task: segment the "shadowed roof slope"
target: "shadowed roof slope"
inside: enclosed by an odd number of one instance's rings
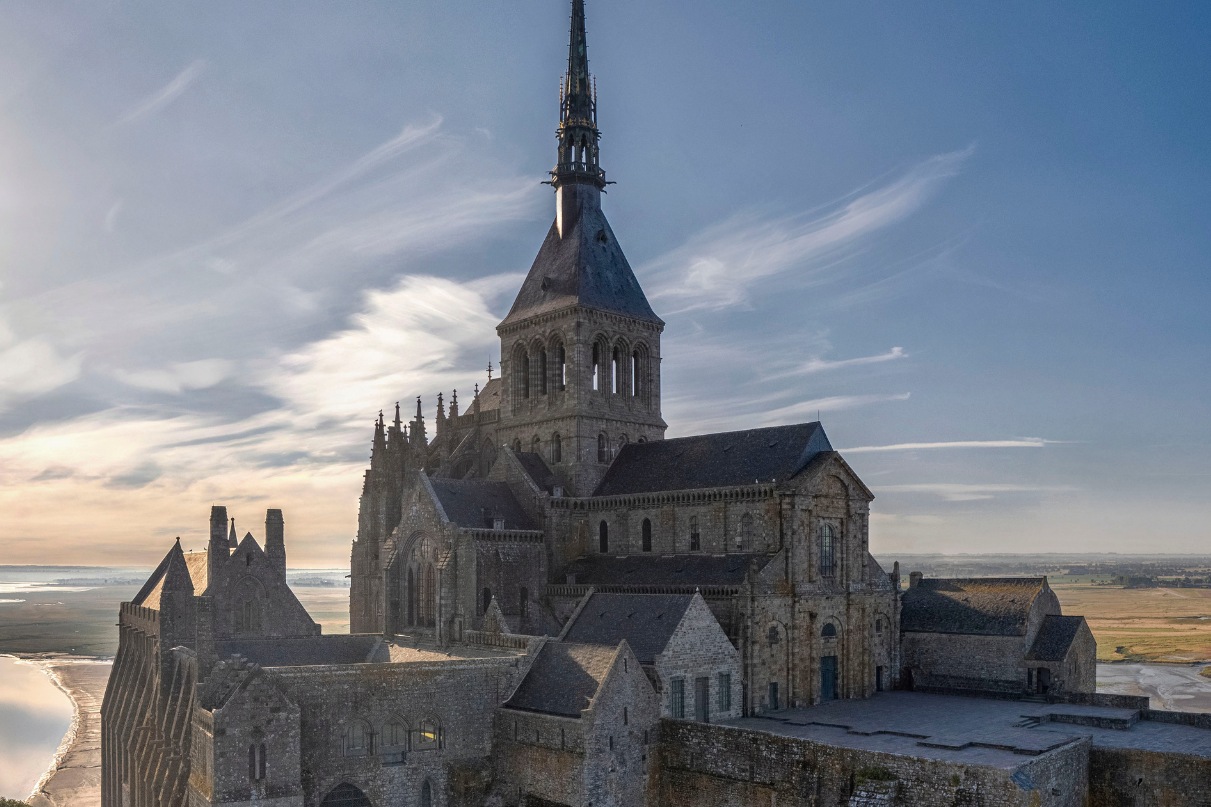
[[[613,648],[625,639],[642,664],[652,664],[656,655],[662,653],[690,605],[693,595],[622,594],[594,593],[579,613],[563,638],[569,642],[603,645]]]
[[[194,595],[201,596],[208,586],[208,558],[206,552],[183,553],[178,542],[170,551],[133,599],[132,604],[159,610],[161,599],[166,582],[176,573],[186,572],[192,585]]]
[[[374,635],[322,635],[290,638],[276,637],[269,639],[238,639],[219,642],[217,648],[219,657],[239,656],[263,667],[278,667],[355,664],[386,661],[389,657],[381,637]]]
[[[543,647],[518,689],[505,705],[514,709],[580,718],[582,710],[587,708],[613,663],[618,648],[595,645],[548,641]]]
[[[903,594],[901,625],[902,631],[1012,636],[1025,636],[1030,607],[1046,585],[1045,578],[949,578],[923,579]]]
[[[450,521],[464,528],[493,529],[493,518],[503,518],[505,530],[533,530],[538,528],[522,508],[506,483],[486,480],[463,480],[443,478],[429,478],[428,482]]]
[[[602,211],[595,205],[585,204],[567,236],[562,238],[554,222],[508,314],[501,323],[502,327],[538,315],[561,310],[577,305],[663,325],[649,304]]]
[[[656,586],[683,585],[739,585],[743,582],[751,564],[756,563],[758,568],[763,567],[773,556],[760,553],[738,554],[723,555],[688,554],[656,556],[649,554],[624,556],[602,555],[589,555],[572,562],[564,569],[565,575],[575,575],[575,584],[601,585]]]
[[[1063,661],[1081,627],[1086,622],[1083,616],[1075,616],[1046,615],[1033,644],[1026,657],[1030,660],[1047,661]]]
[[[720,433],[625,445],[620,451],[593,495],[600,496],[634,494],[660,491],[728,487],[788,479],[801,471],[817,455],[833,450],[819,422],[814,422],[733,432]]]

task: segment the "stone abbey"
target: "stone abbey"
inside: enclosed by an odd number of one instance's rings
[[[568,65],[560,96],[554,220],[499,332],[501,373],[470,395],[438,397],[435,415],[376,421],[351,560],[350,635],[324,635],[286,584],[286,523],[281,510],[268,510],[261,544],[250,533],[239,541],[224,506],[212,508],[207,552],[185,553],[177,543],[120,616],[120,646],[102,710],[103,806],[270,805],[274,807],[756,805],[1046,805],[1211,804],[1211,723],[1196,716],[1151,711],[1146,700],[1095,695],[1094,640],[1083,618],[1064,615],[1045,578],[928,579],[881,568],[869,551],[870,492],[815,422],[665,440],[660,369],[663,322],[651,307],[600,205],[604,187],[594,86],[589,75],[583,0],[572,0]]]

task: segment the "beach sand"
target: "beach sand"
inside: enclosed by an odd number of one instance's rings
[[[51,657],[34,657],[75,704],[75,714],[71,727],[61,743],[52,765],[28,801],[34,807],[99,807],[101,799],[101,750],[100,709],[112,662],[73,657]]]

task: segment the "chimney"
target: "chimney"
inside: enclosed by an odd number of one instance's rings
[[[917,587],[921,582],[923,578],[923,573],[919,571],[914,571],[909,573],[909,589]]]
[[[284,576],[286,571],[286,554],[284,544],[284,521],[281,509],[268,509],[266,513],[265,530],[265,552],[271,566]]]
[[[212,506],[210,521],[210,537],[208,547],[208,581],[213,583],[218,577],[219,570],[226,564],[230,554],[227,511],[225,506]],[[199,596],[204,592],[194,592]]]

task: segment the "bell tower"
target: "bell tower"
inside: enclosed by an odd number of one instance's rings
[[[502,396],[498,440],[515,450],[540,453],[570,495],[590,495],[617,452],[624,443],[663,439],[666,427],[660,408],[660,338],[664,324],[650,306],[601,208],[601,196],[608,184],[600,160],[596,89],[588,67],[584,1],[572,0],[567,72],[561,84],[557,160],[549,181],[556,193],[556,217],[509,313],[497,328],[501,343]]]

